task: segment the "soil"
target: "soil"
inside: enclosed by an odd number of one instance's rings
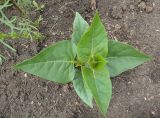
[[[39,42],[26,40],[8,40],[6,41],[18,51],[14,53],[0,45],[0,50],[7,58],[7,59],[0,68],[0,118],[103,118],[103,117],[94,105],[93,110],[83,104],[74,91],[72,85],[63,85],[43,80],[39,78],[26,73],[14,70],[11,67],[16,63],[35,55],[45,47],[57,41],[65,39],[69,39],[72,31],[72,24],[75,11],[77,11],[83,15],[88,22],[90,21],[95,11],[92,10],[90,4],[90,0],[38,0],[45,4],[45,10],[41,13],[44,19],[40,30],[48,37],[44,40]],[[160,0],[100,0],[96,4],[101,16],[102,20],[106,27],[110,38],[128,43],[136,47],[147,54],[151,55],[155,58],[154,61],[148,62],[134,69],[128,71],[112,79],[113,89],[113,94],[107,116],[109,118],[160,118],[160,19]]]

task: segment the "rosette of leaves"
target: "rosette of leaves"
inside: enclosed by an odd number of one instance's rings
[[[78,95],[82,100],[85,103],[90,107],[94,107],[92,103],[94,99],[98,107],[104,116],[106,115],[109,104],[111,99],[112,91],[112,86],[110,77],[113,77],[129,69],[131,69],[147,61],[151,60],[151,57],[144,54],[140,52],[132,46],[120,42],[109,40],[105,28],[100,19],[98,12],[97,11],[90,26],[88,24],[81,16],[79,13],[77,13],[73,24],[73,32],[71,40],[64,40],[54,44],[50,46],[42,51],[37,55],[32,58],[21,63],[16,65],[15,67],[24,71],[40,77],[44,79],[60,83],[65,84],[72,82],[75,90]]]

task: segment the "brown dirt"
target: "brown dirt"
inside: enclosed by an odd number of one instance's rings
[[[7,40],[8,43],[14,47],[18,52],[14,53],[0,45],[0,50],[8,59],[0,68],[0,118],[102,118],[95,106],[94,109],[87,108],[80,100],[75,93],[72,86],[70,87],[43,80],[31,75],[22,72],[18,72],[12,69],[11,66],[20,61],[28,58],[34,55],[48,45],[62,39],[70,37],[75,10],[76,11],[80,12],[89,22],[95,12],[91,10],[90,1],[80,0],[40,0],[40,2],[47,4],[43,13],[42,13],[44,20],[42,24],[41,31],[48,36],[46,40],[39,42],[32,42],[25,40]],[[142,51],[155,57],[154,61],[146,63],[132,70],[126,72],[112,79],[113,87],[113,96],[108,112],[108,118],[160,118],[160,20],[160,1],[158,0],[106,0],[100,0],[97,4],[98,10],[100,11],[101,17],[111,38],[126,42],[135,46]]]

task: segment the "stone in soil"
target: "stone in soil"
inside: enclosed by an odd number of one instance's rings
[[[111,13],[111,17],[115,19],[121,19],[123,16],[123,11],[122,7],[116,6],[115,5],[112,9]]]
[[[142,0],[134,0],[135,5],[136,4],[139,4]]]
[[[153,11],[153,6],[152,6],[148,4],[147,3],[149,2],[142,1],[142,2],[138,4],[138,8],[142,11],[146,11],[144,12],[149,13]]]
[[[145,8],[146,13],[151,13],[153,11],[153,7],[149,6],[146,6],[146,10]]]
[[[141,10],[145,10],[146,8],[146,4],[143,0],[138,6],[139,9]]]
[[[130,9],[133,10],[135,9],[135,6],[134,5],[130,5]]]

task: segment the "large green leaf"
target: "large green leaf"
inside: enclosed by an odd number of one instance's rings
[[[70,41],[66,40],[65,41],[61,41],[45,49],[37,55],[34,57],[19,64],[15,66],[18,69],[20,69],[24,71],[43,78],[49,80],[64,84],[69,82],[73,80],[74,76],[74,59],[75,55],[73,52],[72,46]]]
[[[108,54],[107,58],[108,64],[107,62],[107,67],[109,70],[111,78],[112,77],[116,76],[125,71],[129,69],[131,69],[143,63],[152,59],[150,56],[145,55],[145,54],[138,51],[138,50],[131,46],[127,44],[122,43],[117,41],[109,40],[108,49]]]
[[[84,82],[82,78],[82,76],[81,72],[77,70],[73,81],[73,85],[75,90],[78,95],[82,100],[84,102],[88,105],[88,106],[93,107],[92,102],[92,98],[93,100],[92,94],[88,87],[87,86]]]
[[[78,43],[84,33],[88,30],[89,26],[88,24],[78,12],[76,12],[76,15],[74,20],[73,27],[72,41],[76,44]]]
[[[94,56],[95,55],[100,55],[104,57],[106,57],[108,52],[108,43],[107,36],[105,28],[102,23],[98,14],[98,13],[97,11],[96,15],[95,15],[91,25],[88,30],[82,37],[77,46],[77,52],[78,58],[80,61],[85,62],[89,60],[89,58]]]
[[[97,71],[91,70],[90,68],[82,67],[82,73],[83,79],[86,83],[92,93],[93,96],[96,102],[96,103],[103,114],[104,115],[106,115],[109,104],[111,98],[112,92],[112,86],[111,81],[109,77],[109,73],[105,68],[101,70]]]

